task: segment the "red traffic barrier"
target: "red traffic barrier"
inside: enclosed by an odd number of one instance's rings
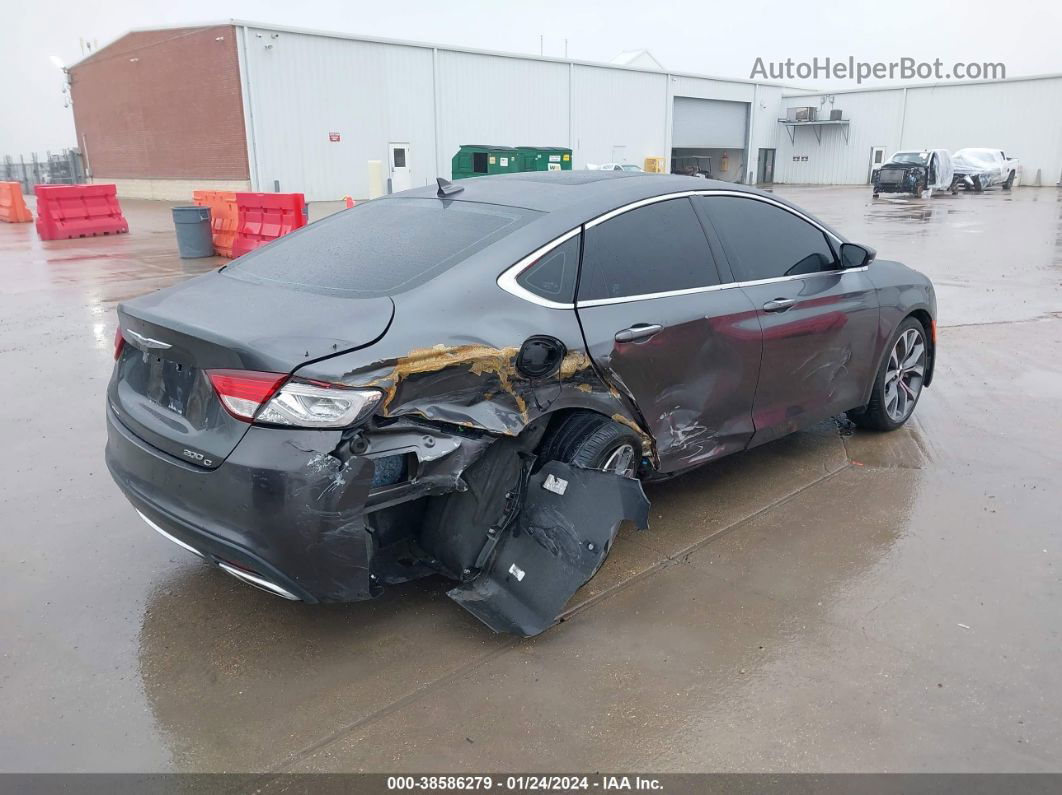
[[[128,232],[129,228],[118,201],[115,184],[93,184],[89,185],[36,185],[35,190],[37,198],[37,232],[41,240],[66,239]]]
[[[232,255],[237,257],[305,225],[306,221],[306,208],[303,194],[240,193],[236,192],[236,202],[238,215],[237,232],[233,244]]]
[[[0,182],[0,221],[11,223],[29,222],[33,220],[32,214],[26,206],[21,191],[21,182]]]
[[[238,223],[238,215],[235,192],[215,191],[204,191],[193,191],[193,204],[200,206],[207,206],[211,208],[212,238],[216,254],[226,257],[233,258],[233,246],[237,231]]]

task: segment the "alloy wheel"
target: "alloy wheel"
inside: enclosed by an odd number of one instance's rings
[[[911,328],[904,331],[897,340],[889,358],[884,381],[884,404],[886,412],[892,421],[899,423],[907,419],[913,410],[923,385],[927,356],[927,350],[923,334],[916,329]]]
[[[628,443],[624,443],[613,450],[606,459],[602,467],[602,471],[611,472],[630,477],[634,475],[634,449],[632,445]]]

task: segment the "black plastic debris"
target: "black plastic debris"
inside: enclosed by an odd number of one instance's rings
[[[604,561],[622,522],[630,519],[638,528],[647,529],[649,504],[637,480],[612,473],[578,468],[553,460],[529,478],[523,506],[513,522],[500,534],[489,560],[476,578],[448,592],[449,596],[495,631],[533,636],[552,626],[574,592],[594,575]]]

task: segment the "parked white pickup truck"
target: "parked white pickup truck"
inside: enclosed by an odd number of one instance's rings
[[[1004,151],[986,148],[964,148],[951,155],[956,184],[968,190],[981,191],[986,188],[998,185],[1008,191],[1015,183],[1020,183],[1021,173],[1021,163],[1015,158],[1007,157]]]

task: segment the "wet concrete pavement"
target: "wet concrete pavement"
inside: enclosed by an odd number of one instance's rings
[[[443,580],[431,579],[392,589],[377,602],[334,606],[293,605],[242,585],[160,538],[144,526],[110,480],[103,463],[103,393],[110,373],[116,302],[217,266],[222,260],[181,261],[175,257],[168,204],[126,201],[131,235],[41,244],[29,225],[0,225],[0,364],[5,374],[0,509],[4,540],[0,586],[0,771],[381,771],[624,770],[679,771],[1062,771],[1062,543],[1059,488],[1062,455],[1062,202],[1053,188],[921,200],[871,200],[868,188],[781,188],[777,189],[855,239],[923,270],[937,282],[941,324],[937,375],[907,429],[887,435],[853,431],[841,418],[651,489],[652,530],[624,533],[601,573],[576,595],[565,622],[530,641],[495,635],[447,599]]]

